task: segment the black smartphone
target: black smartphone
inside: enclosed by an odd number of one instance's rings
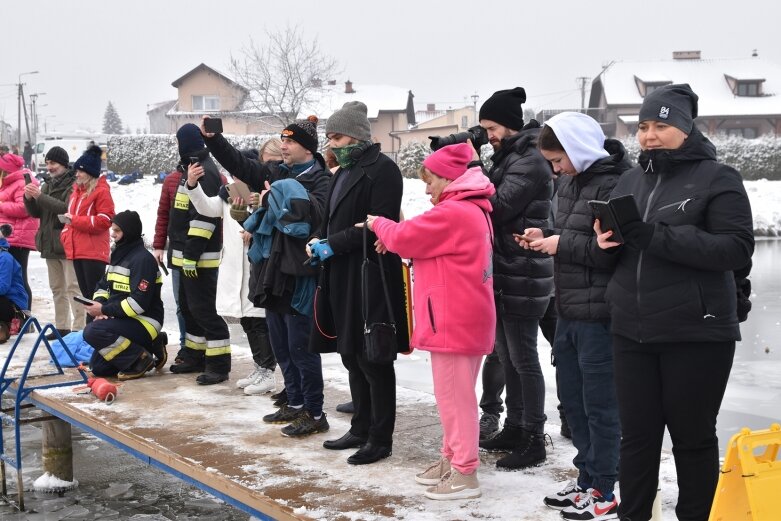
[[[204,130],[208,133],[223,133],[223,124],[221,118],[208,118],[203,120]]]
[[[199,163],[199,158],[197,157],[192,156],[190,157],[189,158],[191,166]]]
[[[596,218],[600,220],[600,227],[603,232],[610,230],[614,233],[609,240],[614,242],[621,243],[625,242],[621,234],[618,222],[609,203],[605,201],[593,200],[589,200],[588,204]]]
[[[166,276],[170,275],[168,270],[163,262],[158,262],[159,267],[160,267]]]
[[[87,298],[80,295],[74,295],[73,298],[75,301],[85,305],[91,305],[96,303],[92,300]]]
[[[31,182],[31,178],[30,173],[26,172],[23,175],[25,183],[26,184],[30,184]]]

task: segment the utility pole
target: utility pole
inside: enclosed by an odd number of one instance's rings
[[[475,92],[471,97],[473,103],[474,117],[474,121],[473,126],[476,126],[478,123],[477,119],[478,115],[476,107],[479,96],[476,90]]]
[[[23,72],[18,75],[18,115],[17,138],[17,146],[21,146],[21,119],[22,111],[24,111],[25,117],[25,122],[27,129],[28,140],[30,140],[29,121],[28,123],[26,105],[24,101],[23,86],[21,79],[22,76],[27,75],[37,74],[40,72],[36,70],[36,71]]]
[[[582,76],[575,79],[580,83],[579,87],[581,91],[581,111],[585,111],[585,98],[586,86],[591,78]]]

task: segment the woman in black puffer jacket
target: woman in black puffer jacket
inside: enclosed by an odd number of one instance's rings
[[[618,263],[605,295],[611,311],[616,385],[622,429],[619,477],[623,499],[619,510],[620,519],[649,520],[657,486],[660,456],[665,425],[671,435],[678,479],[679,497],[676,513],[680,520],[707,520],[718,479],[718,441],[714,427],[731,369],[736,340],[741,340],[736,305],[735,269],[747,272],[754,246],[751,208],[739,172],[717,162],[715,146],[692,124],[697,114],[697,95],[685,84],[665,86],[646,96],[640,112],[637,136],[641,147],[640,165],[622,176],[612,196],[634,194],[642,218],[620,227],[626,243],[619,245],[595,224],[600,247],[616,252]]]

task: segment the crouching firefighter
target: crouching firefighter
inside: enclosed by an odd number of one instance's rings
[[[84,330],[84,338],[95,350],[90,362],[90,368],[95,376],[117,376],[119,380],[129,380],[141,377],[153,368],[162,370],[167,360],[167,335],[161,331],[164,318],[164,309],[161,297],[162,278],[155,257],[145,248],[142,237],[142,223],[137,212],[128,210],[115,215],[110,229],[111,237],[115,244],[106,273],[97,284],[93,298],[95,303],[85,306],[86,312],[95,318]]]

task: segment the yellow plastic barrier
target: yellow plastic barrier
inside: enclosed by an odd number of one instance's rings
[[[769,429],[754,431],[744,428],[730,439],[718,484],[710,516],[708,521],[781,521],[781,462],[778,458],[781,441],[781,425],[774,423]]]

